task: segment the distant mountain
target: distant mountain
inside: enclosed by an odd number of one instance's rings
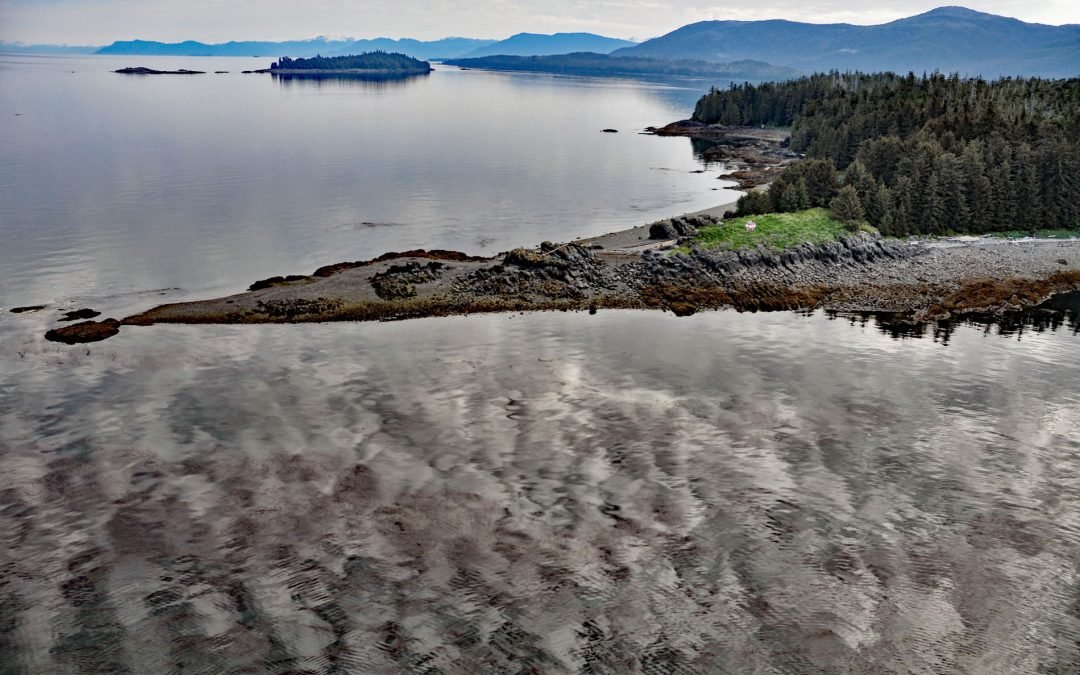
[[[798,72],[786,67],[778,67],[762,62],[749,60],[730,63],[719,63],[696,60],[676,60],[624,57],[618,58],[603,54],[591,53],[571,53],[573,54],[538,56],[508,56],[502,55],[474,58],[451,59],[444,62],[450,65],[487,70],[537,72],[572,75],[633,77],[638,76],[686,77],[719,80],[757,81],[790,79],[799,76]]]
[[[806,71],[847,70],[909,72],[937,71],[994,77],[1005,75],[1037,75],[1049,77],[1071,77],[1080,75],[1080,25],[1053,26],[1033,24],[958,7],[944,7],[919,15],[876,26],[858,26],[846,24],[810,24],[779,20],[755,21],[709,21],[692,24],[636,46],[616,51],[611,55],[676,59],[699,59],[724,62],[742,59],[757,59]]]
[[[521,56],[542,56],[585,52],[607,54],[618,49],[635,46],[634,42],[587,33],[558,33],[550,35],[527,33],[520,33],[496,43],[478,48],[464,55],[464,59],[498,55]]]
[[[34,54],[93,54],[100,48],[95,46],[82,46],[39,44],[28,44],[4,42],[0,41],[0,52],[5,53]]]
[[[449,38],[433,41],[381,38],[359,40],[315,38],[306,40],[275,42],[236,41],[219,44],[209,44],[193,41],[171,43],[137,40],[116,42],[96,52],[100,54],[123,55],[183,56],[281,56],[300,57],[345,55],[379,50],[400,53],[422,60],[457,57],[481,47],[492,44],[496,41],[465,38]]]

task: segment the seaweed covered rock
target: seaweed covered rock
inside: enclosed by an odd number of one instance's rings
[[[379,297],[385,300],[403,299],[417,296],[415,285],[437,280],[441,277],[446,267],[443,263],[435,261],[428,262],[425,266],[414,260],[401,265],[394,265],[382,272],[377,273],[371,278],[370,283]]]
[[[609,268],[602,264],[589,249],[575,243],[566,244],[561,246],[546,242],[538,249],[515,249],[505,254],[501,264],[478,270],[464,277],[455,287],[459,292],[500,296],[533,296],[551,299],[581,298],[593,292],[610,287],[615,283]]]
[[[119,332],[120,322],[112,318],[101,321],[87,321],[58,328],[48,331],[45,335],[46,340],[70,345],[102,341],[115,335]]]

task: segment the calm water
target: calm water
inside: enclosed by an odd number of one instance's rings
[[[57,303],[43,312],[0,318],[0,673],[1034,673],[1076,673],[1080,663],[1080,324],[957,328],[914,336],[894,326],[816,315],[707,313],[683,319],[656,313],[502,315],[375,324],[130,328],[105,343],[69,348],[42,341],[59,308],[84,301],[116,314],[186,294],[241,287],[254,278],[419,244],[483,250],[617,227],[714,199],[715,174],[689,174],[698,165],[685,141],[634,136],[624,130],[684,115],[686,92],[652,85],[447,72],[401,86],[283,85],[253,75],[131,80],[108,74],[100,60],[3,60],[0,101],[23,115],[0,115],[0,304]]]
[[[708,313],[681,320],[657,312],[463,317],[387,324],[132,329],[87,351],[31,342],[0,347],[0,471],[6,477],[0,495],[0,660],[6,672],[547,673],[992,673],[1077,672],[1080,634],[1080,398],[1075,327],[1017,336],[961,326],[948,339],[892,339],[876,328],[817,315]]]
[[[122,57],[55,58],[0,55],[0,270],[0,307],[51,302],[112,302],[111,296],[164,288],[199,294],[246,288],[253,280],[283,273],[305,273],[330,262],[372,257],[388,250],[439,247],[481,253],[601,233],[723,203],[736,197],[715,167],[703,174],[687,139],[663,139],[637,134],[642,128],[684,118],[710,83],[674,85],[461,71],[448,67],[409,82],[279,82],[267,75],[241,75],[240,70],[268,66],[269,59]],[[129,77],[108,71],[130,65],[211,71],[199,76]],[[600,133],[611,126],[620,134]]]

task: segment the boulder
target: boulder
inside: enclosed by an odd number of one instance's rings
[[[120,322],[114,319],[107,319],[101,322],[89,321],[70,325],[48,331],[45,335],[46,340],[72,345],[82,343],[87,343],[101,341],[116,335],[119,331]]]
[[[650,225],[649,236],[649,240],[663,240],[678,239],[680,234],[671,221],[660,221]]]

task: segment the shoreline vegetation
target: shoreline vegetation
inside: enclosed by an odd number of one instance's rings
[[[975,315],[1000,315],[1042,307],[1053,295],[1080,291],[1080,240],[1011,240],[988,235],[1050,228],[1080,233],[1080,113],[1080,80],[964,80],[936,75],[927,77],[830,73],[778,84],[744,85],[712,91],[700,100],[693,119],[645,131],[659,136],[687,136],[704,159],[721,163],[746,193],[736,204],[593,238],[517,249],[487,259],[450,251],[405,251],[321,268],[312,273],[257,281],[246,293],[208,300],[163,305],[121,320],[90,321],[49,331],[47,339],[72,343],[105,339],[128,325],[216,323],[236,324],[390,320],[477,313],[550,310],[662,309],[683,317],[707,309],[733,308],[742,311],[819,309],[894,314],[893,320],[922,323]],[[960,233],[988,236],[951,237]]]

